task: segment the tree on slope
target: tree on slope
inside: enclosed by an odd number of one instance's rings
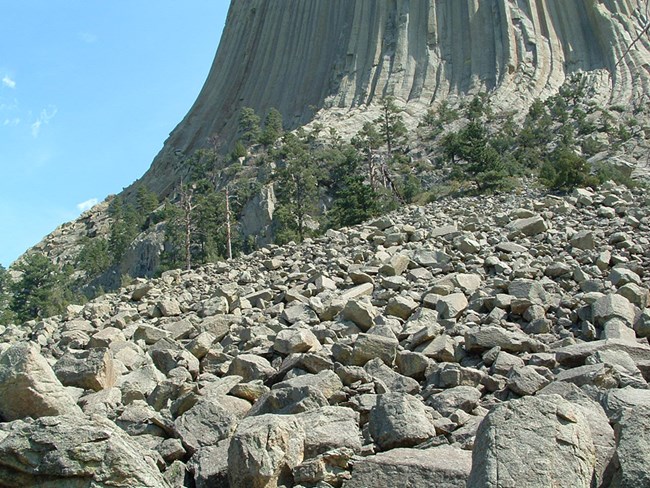
[[[315,213],[318,199],[318,182],[314,160],[305,142],[293,134],[287,134],[282,148],[284,167],[278,171],[277,177],[278,203],[277,214],[280,225],[277,238],[279,242],[287,242],[294,239],[302,242],[307,232],[307,220],[309,216]]]
[[[61,313],[67,303],[65,275],[43,254],[33,253],[26,256],[23,261],[16,266],[16,270],[22,274],[19,280],[12,286],[13,296],[10,307],[20,321],[25,321],[36,318],[41,318]]]
[[[7,270],[0,264],[0,324],[5,324],[10,322],[12,318],[12,313],[10,309],[11,285],[11,279]]]

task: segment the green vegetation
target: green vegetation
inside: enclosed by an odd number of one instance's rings
[[[85,238],[82,245],[82,249],[77,258],[77,266],[84,271],[90,276],[96,276],[108,269],[111,265],[111,257],[109,249],[109,241],[102,238],[95,238],[93,239]]]
[[[316,174],[317,170],[314,159],[314,154],[310,152],[307,142],[294,134],[287,134],[284,138],[283,143],[278,155],[282,158],[284,164],[282,168],[278,170],[276,175],[278,204],[276,216],[279,225],[276,235],[277,243],[285,243],[294,240],[301,242],[309,232],[308,218],[316,213],[319,194],[318,180]]]
[[[242,147],[254,145],[258,142],[261,134],[260,124],[261,120],[252,108],[245,107],[240,111],[239,124],[239,129],[240,137],[239,141],[242,145]],[[281,121],[280,123],[280,129],[281,127]]]
[[[544,101],[534,100],[523,123],[516,124],[511,114],[494,115],[486,94],[479,94],[457,111],[453,111],[445,104],[439,108],[439,112],[431,111],[425,115],[420,126],[420,136],[434,148],[441,148],[443,167],[448,168],[448,179],[457,181],[460,187],[479,192],[508,190],[516,186],[519,177],[536,177],[547,188],[558,191],[568,191],[578,186],[596,185],[608,178],[630,185],[635,182],[605,162],[593,167],[585,159],[624,143],[630,136],[630,131],[637,126],[633,119],[617,126],[611,113],[591,103],[584,78],[577,74],[566,82],[558,94]],[[461,128],[455,131],[444,130],[447,121],[460,121]],[[605,135],[607,142],[602,142]]]
[[[0,264],[0,324],[6,324],[11,322],[13,317],[13,313],[10,308],[11,298],[11,280],[8,271]]]
[[[162,203],[155,194],[142,185],[129,200],[116,196],[109,205],[110,226],[107,238],[97,237],[85,239],[75,266],[90,278],[97,277],[121,262],[136,236],[159,222],[164,222],[165,238],[161,269],[189,268],[254,250],[257,243],[255,236],[244,239],[238,222],[244,206],[259,195],[262,188],[276,197],[272,226],[275,243],[298,242],[331,228],[354,225],[408,203],[421,203],[450,194],[509,191],[519,185],[522,178],[533,178],[553,191],[570,191],[573,187],[596,185],[608,179],[631,186],[635,184],[628,174],[604,162],[591,165],[585,160],[621,145],[644,130],[635,119],[624,119],[624,110],[613,106],[610,111],[598,107],[590,100],[585,81],[578,75],[567,82],[555,97],[533,101],[524,120],[516,120],[513,113],[495,113],[488,95],[483,93],[454,106],[445,101],[424,115],[416,133],[409,134],[403,119],[403,109],[395,98],[388,96],[379,100],[377,118],[366,122],[348,143],[333,129],[314,122],[310,128],[285,133],[281,113],[272,107],[263,119],[249,107],[242,108],[238,118],[238,137],[225,155],[213,138],[201,149],[179,159],[183,176],[181,184]]]
[[[596,185],[598,182],[594,176],[590,175],[587,163],[585,159],[577,155],[573,150],[566,146],[558,146],[544,163],[540,170],[540,180],[549,188],[555,190],[567,191],[580,186],[587,186]]]
[[[187,182],[181,182],[174,195],[166,201],[162,213],[165,224],[165,248],[162,258],[163,269],[182,267],[188,269],[197,264],[202,264],[233,256],[241,252],[242,241],[238,228],[236,216],[240,210],[240,194],[245,194],[239,183],[232,187],[227,183],[222,187],[216,187],[220,177],[225,172],[225,163],[215,150],[198,150],[187,162],[189,177]]]
[[[109,215],[111,218],[110,234],[108,240],[108,250],[112,264],[116,264],[120,262],[127,249],[140,231],[142,217],[131,204],[125,202],[121,196],[116,196],[109,205]]]
[[[66,305],[78,298],[70,291],[69,280],[69,272],[60,271],[44,254],[33,253],[25,256],[23,262],[19,263],[15,268],[21,275],[17,282],[11,285],[12,296],[9,308],[14,315],[15,319],[22,322],[37,318],[42,318],[62,313]]]
[[[264,123],[264,127],[259,137],[259,142],[266,147],[272,146],[283,134],[283,122],[281,113],[276,109],[271,107],[266,117]]]

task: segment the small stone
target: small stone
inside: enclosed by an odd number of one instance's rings
[[[537,215],[529,218],[518,219],[507,225],[512,234],[522,234],[525,236],[533,236],[547,231],[548,227],[544,219],[541,216]]]
[[[420,305],[412,299],[407,297],[397,296],[390,299],[386,306],[385,313],[388,315],[398,317],[406,321],[411,315]]]
[[[571,238],[570,241],[571,246],[583,250],[591,250],[595,248],[595,240],[593,232],[585,230],[576,232]]]
[[[440,298],[437,303],[436,309],[442,319],[447,319],[451,318],[454,319],[461,315],[467,308],[469,304],[466,296],[462,293],[456,293]]]
[[[508,388],[515,393],[522,396],[532,395],[543,388],[550,383],[550,380],[539,374],[532,366],[519,366],[512,369],[508,377]]]
[[[343,309],[341,315],[344,320],[349,320],[353,322],[364,331],[367,331],[374,324],[374,320],[378,313],[373,305],[366,301],[354,299],[356,300],[349,300]]]

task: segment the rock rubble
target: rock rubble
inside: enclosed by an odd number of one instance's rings
[[[399,486],[483,487],[502,486],[646,486],[650,467],[645,452],[649,433],[650,311],[647,306],[650,277],[650,199],[641,192],[609,184],[594,192],[583,189],[563,198],[528,190],[520,194],[446,200],[423,207],[408,207],[372,222],[283,247],[271,246],[234,260],[189,271],[167,271],[159,279],[145,280],[81,306],[70,306],[66,315],[6,328],[0,337],[0,486],[31,486],[342,487]]]

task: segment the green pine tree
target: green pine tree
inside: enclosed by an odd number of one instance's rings
[[[386,145],[389,156],[392,157],[396,148],[405,141],[407,133],[407,129],[401,115],[402,110],[397,105],[394,97],[388,96],[382,98],[380,104],[381,110],[381,114],[379,118],[375,119],[375,123],[378,125],[381,136]]]
[[[109,249],[109,244],[108,240],[97,237],[92,239],[87,238],[83,240],[82,248],[77,258],[77,266],[84,271],[90,276],[96,276],[107,270],[111,265],[111,257]]]
[[[283,135],[283,121],[281,113],[276,108],[271,108],[266,116],[264,124],[264,128],[259,138],[259,142],[265,146],[270,147]]]
[[[13,317],[13,313],[10,309],[11,295],[11,278],[7,270],[0,264],[0,324],[7,324],[11,322]]]
[[[315,215],[319,195],[317,173],[314,160],[305,142],[292,134],[287,134],[282,148],[284,167],[278,171],[277,180],[277,188],[278,204],[276,215],[280,227],[277,233],[277,242],[282,243],[294,240],[302,241],[308,233],[307,221],[309,217]]]
[[[13,295],[10,307],[19,321],[25,321],[36,318],[41,318],[62,313],[67,303],[68,295],[66,276],[43,254],[33,253],[26,256],[15,268],[21,275],[20,279],[12,285]]]
[[[260,137],[261,133],[260,123],[261,119],[252,108],[248,107],[241,108],[239,119],[239,126],[240,140],[244,146],[249,147],[257,143]]]
[[[362,158],[358,151],[349,146],[343,153],[343,157],[334,170],[333,179],[336,183],[334,190],[334,200],[333,205],[328,215],[330,226],[335,227],[341,227],[355,225],[371,218],[379,213],[380,197],[366,181]]]

